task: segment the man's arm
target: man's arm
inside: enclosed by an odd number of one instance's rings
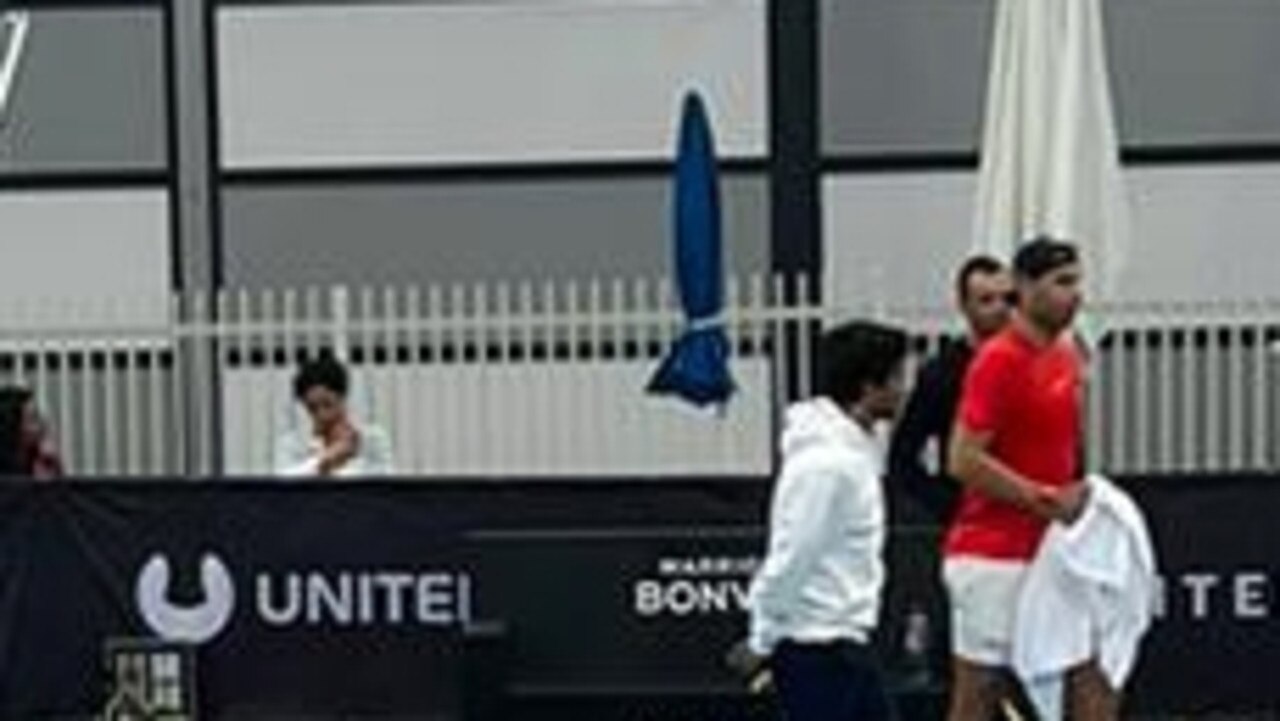
[[[989,432],[978,432],[971,430],[962,422],[956,422],[948,452],[948,469],[950,474],[961,482],[988,496],[1004,501],[1046,520],[1070,521],[1076,516],[1082,503],[1082,483],[1060,489],[1038,484],[1017,472],[991,454],[989,449],[993,434]]]
[[[926,469],[923,457],[926,446],[931,438],[940,439],[951,422],[954,409],[945,403],[939,357],[922,366],[901,418],[895,426],[889,450],[889,477],[922,506],[933,519],[946,520],[953,502],[954,490],[945,485],[953,482],[949,479],[931,473]]]
[[[1016,387],[1012,374],[1017,373],[1014,358],[989,344],[980,352],[968,369],[947,455],[948,472],[961,483],[989,497],[1003,501],[1047,520],[1071,520],[1080,507],[1079,489],[1056,489],[1036,482],[1011,468],[990,451],[998,429],[1008,423],[1010,389]]]
[[[768,550],[765,559],[751,585],[749,600],[752,611],[750,646],[755,653],[767,656],[773,644],[773,625],[789,616],[800,594],[803,580],[815,563],[829,532],[828,525],[841,481],[841,473],[834,469],[807,469],[794,475],[785,475],[780,479],[770,513]]]
[[[824,470],[786,479],[786,485],[780,488],[770,521],[768,553],[757,578],[754,599],[764,610],[776,612],[789,606],[799,591],[799,582],[813,565],[829,532],[828,525],[840,480],[840,474],[833,470]]]
[[[350,422],[344,419],[337,424],[330,441],[321,452],[318,463],[318,474],[322,476],[332,476],[336,474],[355,458],[359,452],[362,440],[360,434]]]

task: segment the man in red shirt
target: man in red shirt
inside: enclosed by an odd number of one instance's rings
[[[1082,271],[1077,250],[1071,244],[1039,238],[1021,247],[1013,261],[1019,306],[1011,324],[981,347],[967,372],[948,456],[948,470],[965,485],[960,507],[945,539],[944,579],[952,608],[954,671],[949,721],[988,721],[1012,676],[1008,671],[1015,610],[1024,574],[1049,523],[1073,521],[1084,503],[1084,486],[1081,482],[1082,363],[1070,327],[1081,301]],[[1118,701],[1093,663],[1072,671],[1068,680],[1069,718],[1084,721],[1116,718]]]

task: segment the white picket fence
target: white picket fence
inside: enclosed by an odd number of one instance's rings
[[[246,476],[270,474],[275,439],[304,422],[290,394],[290,379],[299,359],[325,348],[347,361],[352,371],[352,404],[358,416],[391,433],[398,472],[407,477],[556,477],[756,475],[771,473],[779,412],[790,398],[807,395],[815,334],[823,323],[868,316],[907,327],[916,339],[912,366],[957,327],[948,309],[836,308],[787,300],[808,297],[806,279],[754,276],[728,282],[725,318],[733,349],[732,369],[740,390],[723,409],[698,410],[674,399],[647,395],[643,387],[682,326],[668,282],[643,280],[279,291],[232,291],[71,307],[54,301],[0,309],[0,382],[20,382],[35,389],[72,472],[85,475]],[[1088,446],[1091,467],[1121,473],[1269,470],[1280,466],[1280,395],[1276,393],[1280,300],[1248,304],[1127,306],[1093,309],[1091,325],[1101,330],[1090,367]]]

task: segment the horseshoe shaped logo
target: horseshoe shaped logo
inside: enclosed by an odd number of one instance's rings
[[[200,567],[200,583],[204,600],[199,604],[184,606],[175,604],[167,598],[171,575],[169,560],[161,554],[153,554],[144,565],[138,577],[136,587],[136,601],[143,619],[156,634],[167,640],[200,644],[214,638],[228,623],[234,608],[235,596],[231,575],[223,561],[213,554],[202,555]]]

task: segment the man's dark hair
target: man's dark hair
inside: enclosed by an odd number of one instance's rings
[[[309,389],[319,386],[325,388],[342,397],[347,395],[349,380],[347,369],[335,358],[326,352],[313,359],[306,360],[298,370],[293,380],[294,397],[301,400]]]
[[[968,298],[968,286],[970,278],[975,275],[991,275],[1002,272],[1006,267],[1000,260],[988,255],[980,254],[969,257],[960,267],[955,276],[955,289],[957,297],[962,300]]]
[[[1079,253],[1076,247],[1070,243],[1042,236],[1034,239],[1021,246],[1015,255],[1013,265],[1015,274],[1024,280],[1034,281],[1061,267],[1079,262]]]
[[[0,389],[0,476],[31,476],[30,459],[25,455],[23,447],[23,424],[24,408],[33,398],[32,392],[28,389],[16,386],[7,386]]]
[[[825,333],[819,343],[816,392],[842,405],[859,401],[867,384],[885,384],[906,358],[908,347],[908,335],[902,330],[867,321],[854,321],[839,326]]]

